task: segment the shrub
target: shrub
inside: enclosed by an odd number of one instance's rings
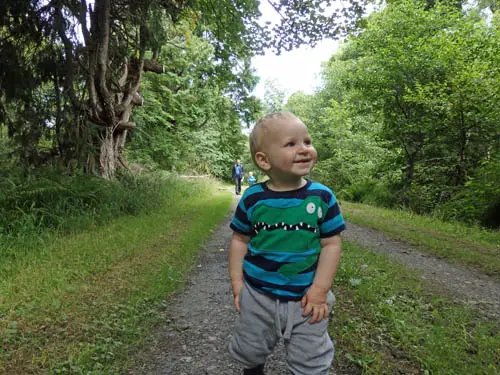
[[[144,210],[157,208],[166,194],[164,180],[157,175],[135,175],[129,172],[121,172],[115,180],[108,181],[98,177],[86,175],[66,175],[56,170],[44,170],[28,177],[12,176],[8,178],[0,178],[1,193],[0,198],[0,235],[9,236],[23,236],[29,233],[38,234],[48,229],[66,232],[71,231],[77,231],[92,224],[96,225],[116,216],[132,214],[137,214]]]
[[[453,219],[472,224],[478,224],[492,228],[500,228],[500,160],[496,159],[488,162],[478,169],[477,169],[472,177],[466,184],[464,189],[451,198],[448,202],[441,205],[437,208],[443,218],[448,219]]]

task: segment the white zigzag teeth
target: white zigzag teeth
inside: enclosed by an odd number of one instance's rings
[[[255,234],[262,230],[270,231],[278,229],[282,229],[285,231],[289,231],[294,230],[296,231],[301,229],[310,231],[314,233],[317,233],[317,228],[309,224],[302,222],[294,225],[290,225],[283,222],[272,224],[267,224],[263,222],[257,222],[253,227]]]

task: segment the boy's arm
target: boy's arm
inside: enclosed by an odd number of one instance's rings
[[[326,296],[332,285],[334,277],[340,263],[341,245],[341,236],[338,234],[334,236],[322,239],[321,244],[322,248],[319,259],[315,277],[311,286],[308,290],[306,294],[302,299],[302,307],[306,306],[302,316],[306,316],[312,313],[310,323],[314,323],[319,321],[324,318],[328,317],[328,307],[326,303]]]
[[[229,271],[234,300],[234,304],[237,311],[240,311],[239,301],[239,297],[241,290],[243,286],[243,259],[246,254],[248,250],[248,244],[250,237],[234,232],[231,240],[229,252]]]

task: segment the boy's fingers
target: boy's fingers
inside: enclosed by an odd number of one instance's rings
[[[305,308],[302,315],[304,316],[308,316],[311,312],[313,308],[314,307],[310,304],[306,304]]]
[[[312,316],[309,322],[312,324],[321,321],[322,319],[326,319],[328,316],[328,307],[323,305],[319,305],[321,306],[316,306],[314,307],[312,312]]]
[[[234,304],[237,311],[240,312],[239,297],[239,295],[235,295],[234,298]]]
[[[305,316],[311,315],[310,323],[315,323],[327,318],[329,310],[327,305],[325,304],[318,305],[314,305],[310,303],[307,303],[305,307],[302,315]]]
[[[315,323],[321,320],[320,317],[321,312],[321,308],[320,306],[316,306],[313,310],[312,317],[310,321],[311,323]]]
[[[304,308],[304,306],[305,306],[307,302],[307,298],[306,295],[304,295],[301,300],[301,307]]]

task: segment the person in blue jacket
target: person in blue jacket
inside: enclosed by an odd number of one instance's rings
[[[241,192],[241,183],[243,179],[245,172],[244,167],[241,163],[240,160],[236,160],[236,163],[233,165],[232,170],[232,178],[235,184],[235,194],[240,196]]]

